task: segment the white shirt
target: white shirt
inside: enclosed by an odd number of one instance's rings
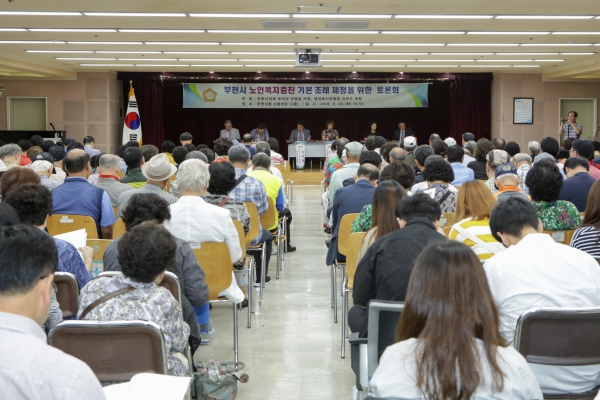
[[[415,184],[408,193],[408,194],[412,196],[414,194],[421,191],[425,191],[429,189],[429,187],[426,181]],[[450,184],[446,184],[447,187],[450,192],[458,193],[458,189],[454,186]]]
[[[229,210],[207,203],[200,196],[183,196],[175,203],[170,205],[171,217],[171,221],[165,221],[165,228],[173,235],[191,244],[207,242],[223,242],[227,244],[230,254],[232,263],[238,260],[242,257],[242,252],[237,231],[232,221]]]
[[[476,161],[476,159],[471,156],[467,155],[464,155],[463,161],[462,165],[467,166],[468,166],[469,163],[473,161]]]
[[[335,193],[339,188],[343,187],[343,180],[354,177],[360,167],[360,163],[350,163],[345,165],[333,173],[330,180],[329,193],[329,202],[333,203]]]
[[[387,347],[380,360],[379,365],[370,382],[370,388],[374,395],[384,398],[425,399],[417,385],[417,375],[416,358],[419,340],[412,338]],[[500,368],[505,373],[502,392],[493,392],[493,376],[487,362],[482,363],[482,383],[473,394],[472,400],[497,399],[544,399],[536,379],[524,358],[512,347],[497,347],[497,361]],[[483,342],[476,338],[481,361],[487,361],[483,347]]]
[[[600,307],[600,269],[597,262],[585,252],[555,242],[550,235],[539,233],[525,236],[519,243],[494,256],[485,262],[484,267],[492,294],[500,309],[500,331],[509,343],[513,342],[517,320],[523,312],[533,307],[557,308]],[[536,376],[544,393],[575,393],[587,391],[600,384],[600,365],[569,367],[530,364],[532,370]]]

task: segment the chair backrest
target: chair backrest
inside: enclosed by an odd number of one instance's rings
[[[56,214],[50,216],[47,220],[47,229],[51,236],[71,232],[77,230],[84,229],[86,230],[88,239],[98,239],[98,233],[94,219],[90,216],[63,214]]]
[[[346,275],[348,279],[348,287],[353,289],[353,282],[355,273],[357,268],[358,260],[358,256],[360,252],[364,239],[366,235],[366,232],[362,232],[360,233],[355,233],[351,234],[347,242],[348,253],[346,255]]]
[[[160,327],[153,322],[136,320],[128,321],[84,321],[66,321],[56,326],[49,334],[48,343],[58,349],[85,362],[92,370],[101,383],[129,381],[133,376],[139,373],[145,373],[168,374],[166,349],[163,336]]]
[[[452,225],[448,225],[450,226],[445,226],[443,229],[443,231],[446,237],[449,237],[450,233],[452,229]]]
[[[347,243],[350,236],[352,232],[351,231],[352,224],[359,214],[357,213],[353,213],[351,214],[347,214],[343,216],[340,222],[338,237],[338,251],[340,254],[347,255],[348,251]]]
[[[227,288],[231,285],[233,264],[232,263],[228,247],[225,243],[217,242],[203,242],[198,249],[196,244],[191,246],[201,267],[205,273],[205,280],[209,289],[209,300],[216,300],[219,293]]]
[[[442,228],[448,226],[453,226],[456,221],[456,214],[454,213],[442,213],[441,221],[440,225]]]
[[[260,216],[260,222],[263,228],[268,230],[272,228],[276,223],[274,210],[275,208],[275,204],[274,204],[272,199],[268,197],[268,209],[265,213]]]
[[[246,200],[245,204],[247,208],[248,212],[250,216],[250,230],[246,236],[246,247],[248,247],[253,240],[257,238],[260,233],[260,229],[259,226],[260,222],[258,214],[258,210],[255,204]]]
[[[551,236],[555,242],[560,243],[567,245],[570,245],[575,230],[558,230],[554,231],[550,230],[545,230],[542,232]]]
[[[514,346],[529,363],[548,365],[575,366],[600,364],[600,317],[600,308],[556,309],[547,309],[536,307],[526,311],[518,318],[515,334]]]
[[[368,378],[371,379],[378,365],[379,358],[385,349],[390,345],[395,343],[394,337],[397,324],[404,307],[404,302],[399,302],[376,300],[370,300],[368,304],[368,330],[367,349],[368,355]]]
[[[124,235],[126,231],[125,225],[122,218],[118,218],[115,223],[114,225],[113,234],[113,240],[118,238]]]
[[[275,164],[277,168],[281,173],[285,181],[287,182],[291,180],[291,172],[289,168],[289,167],[279,164]],[[288,164],[290,163],[285,163]]]
[[[94,250],[94,255],[92,273],[95,277],[99,274],[104,270],[103,263],[103,257],[107,247],[113,240],[101,239],[88,239],[86,243],[87,247],[92,247]]]
[[[73,274],[66,272],[54,272],[54,283],[57,289],[56,294],[57,299],[64,318],[73,316],[77,316],[78,308],[79,289],[77,280]]]
[[[241,249],[242,249],[242,258],[246,256],[246,238],[244,234],[244,231],[243,226],[240,221],[236,220],[237,219],[232,219],[234,225],[237,231]]]
[[[113,206],[113,212],[115,216],[117,216],[118,208],[118,206]]]
[[[163,287],[169,291],[177,301],[181,303],[181,292],[179,280],[175,274],[169,271],[166,271],[162,281],[158,286]],[[97,276],[97,278],[113,277],[118,274],[123,273],[120,271],[104,271]]]

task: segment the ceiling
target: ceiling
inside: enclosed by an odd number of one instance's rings
[[[321,7],[317,4],[303,2],[256,0],[244,2],[230,0],[169,2],[150,0],[87,2],[68,0],[14,0],[0,5],[0,77],[47,77],[60,79],[71,78],[79,71],[214,72],[295,71],[295,49],[321,49],[323,67],[308,70],[323,72],[500,72],[544,74],[545,80],[600,80],[600,3],[596,0],[573,0],[567,3],[555,0],[456,0],[451,2],[444,0],[381,0],[373,2],[339,0]],[[147,13],[143,15],[117,15],[113,13]]]

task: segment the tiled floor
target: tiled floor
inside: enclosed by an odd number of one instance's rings
[[[330,270],[325,264],[326,249],[321,225],[320,186],[295,186],[292,231],[292,242],[298,250],[287,255],[284,270],[279,280],[275,279],[275,257],[271,259],[269,274],[272,278],[271,285],[266,288],[262,302],[253,315],[251,330],[246,328],[247,313],[245,308],[239,315],[239,348],[240,360],[246,364],[245,372],[251,377],[248,383],[238,385],[238,400],[351,399],[351,389],[354,384],[354,375],[351,370],[348,345],[346,359],[340,359],[341,321],[334,325],[330,297]],[[211,358],[221,361],[233,360],[232,307],[224,304],[213,307],[211,317],[217,333],[211,344],[200,348],[195,358],[205,361]]]

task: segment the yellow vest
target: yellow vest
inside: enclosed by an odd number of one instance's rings
[[[249,175],[262,182],[265,187],[266,191],[268,197],[272,199],[273,205],[276,206],[276,202],[280,189],[282,185],[282,181],[278,178],[267,171],[262,169],[258,170],[253,170]],[[275,225],[269,228],[269,230],[273,230],[277,228],[278,222],[278,211],[275,206],[272,210],[268,211],[273,213],[275,217]]]

